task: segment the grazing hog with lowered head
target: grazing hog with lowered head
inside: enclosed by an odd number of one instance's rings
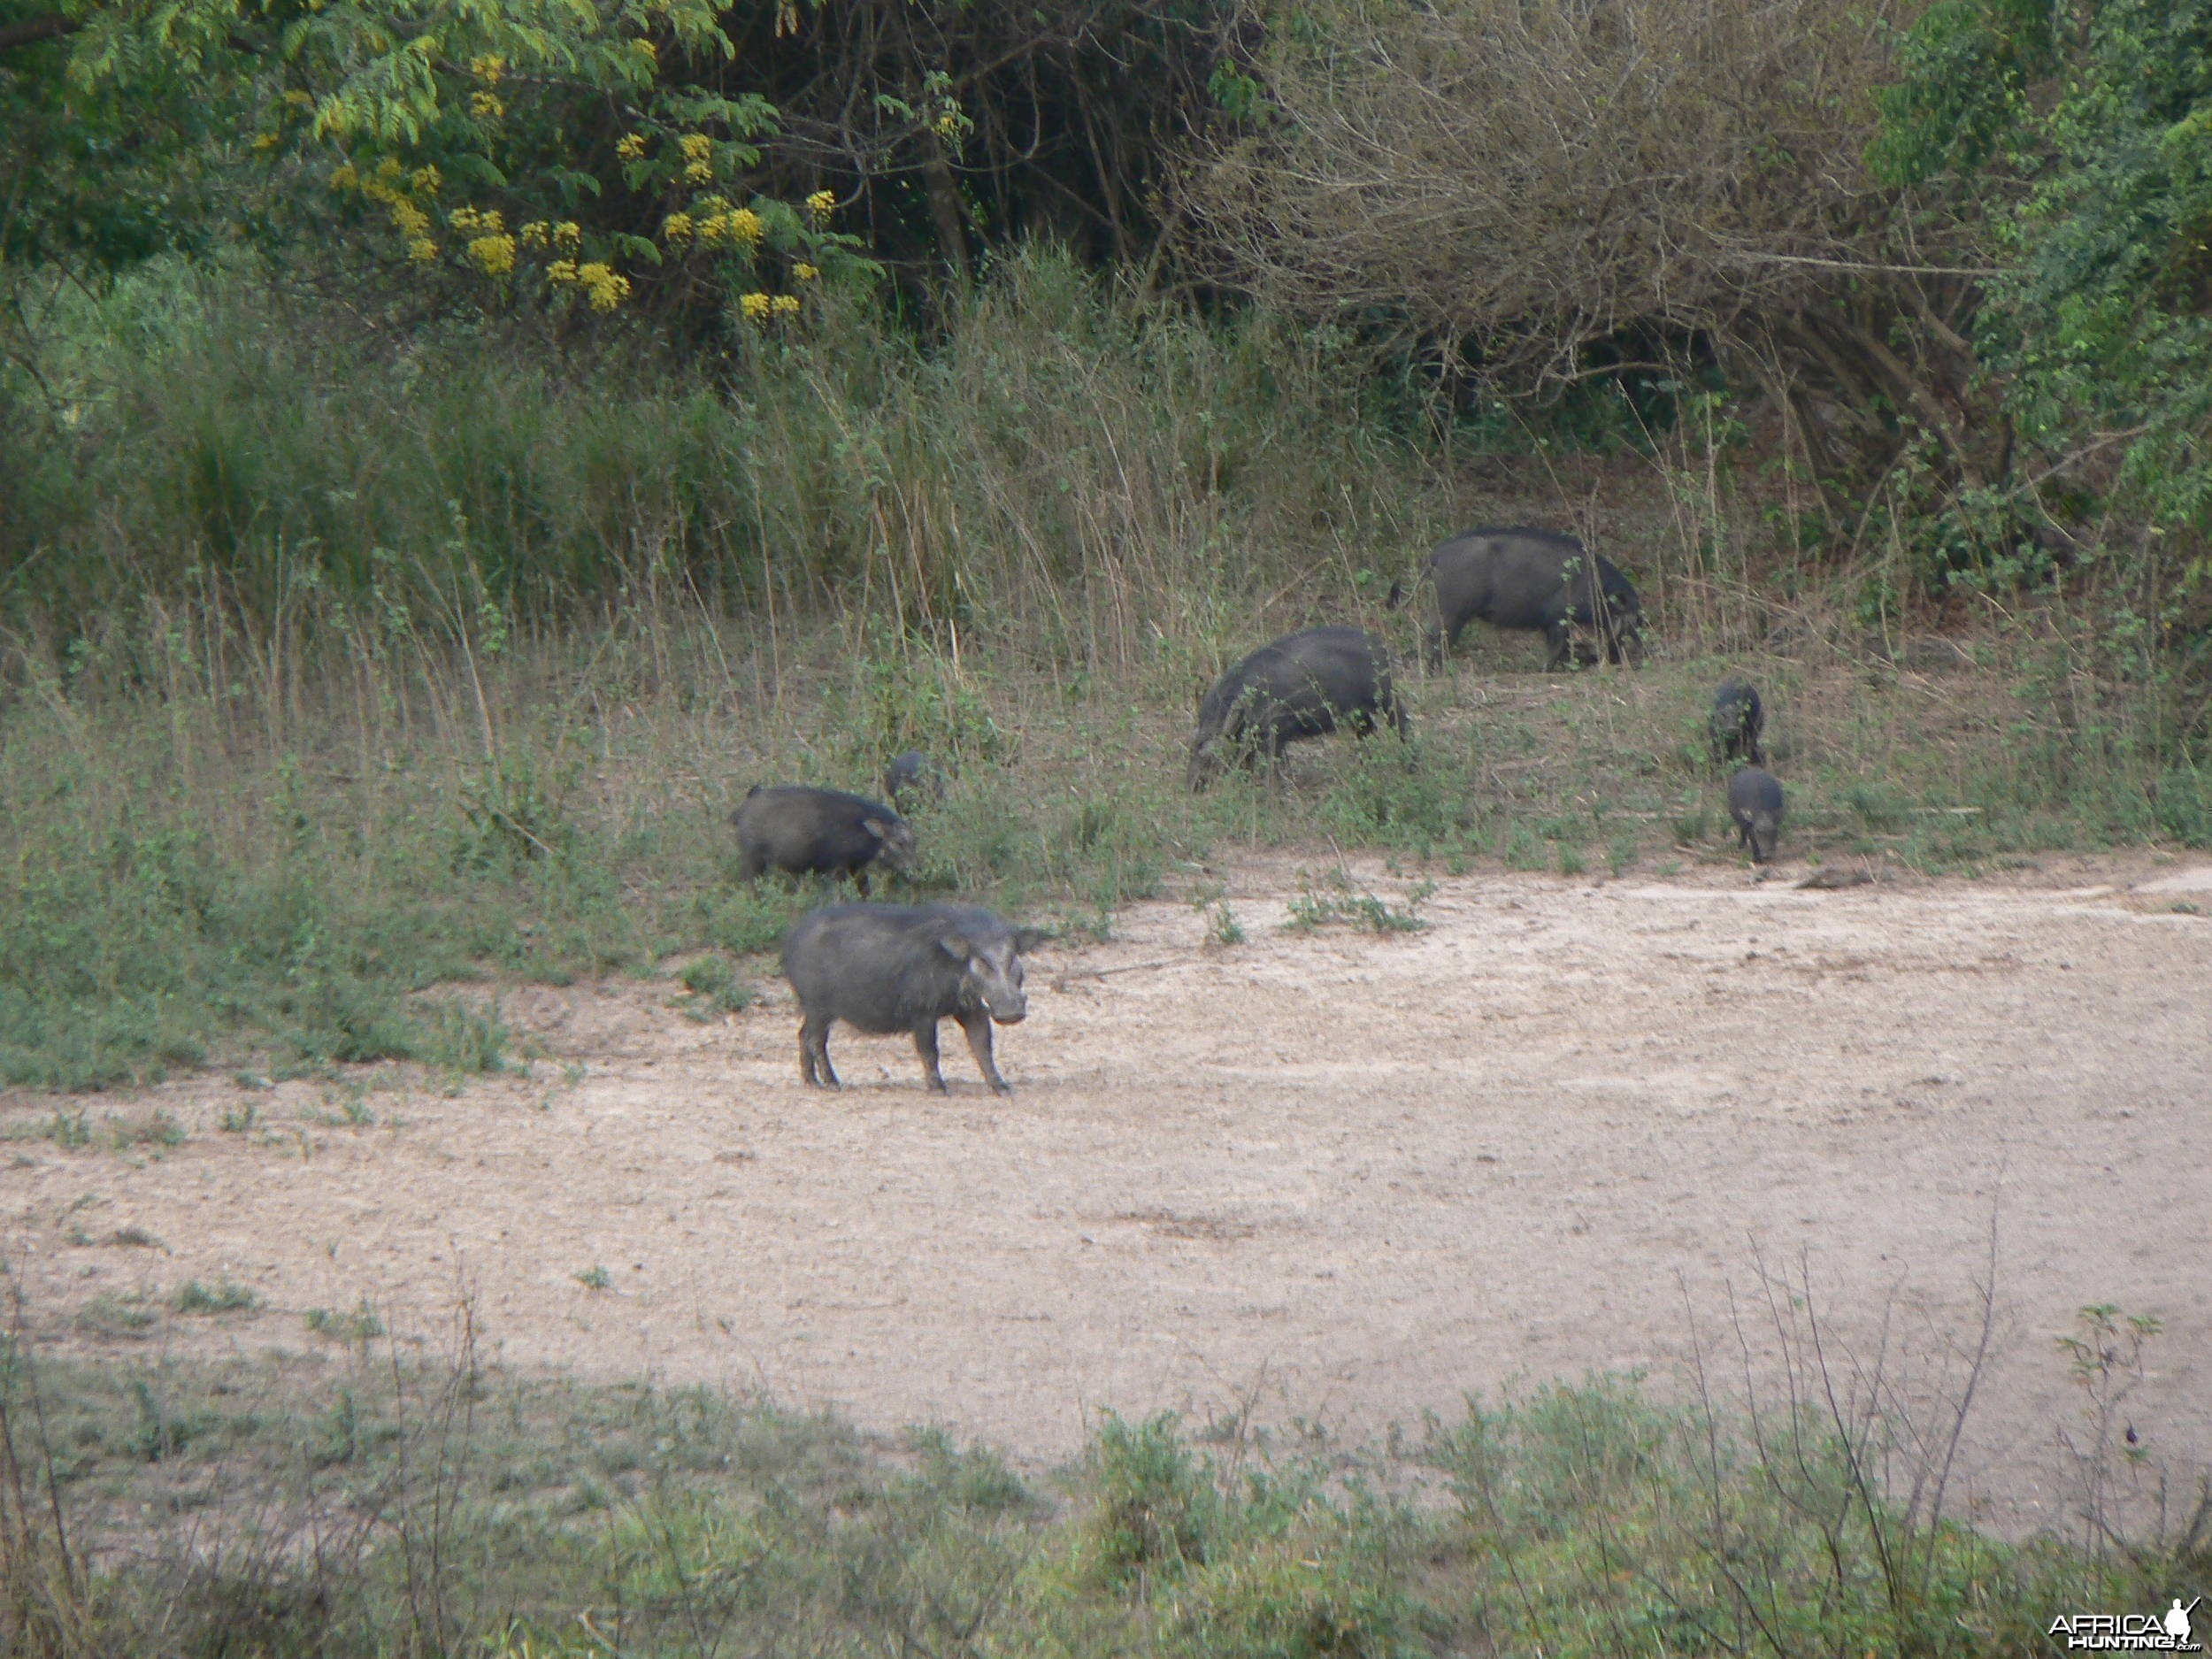
[[[1729,781],[1727,793],[1730,814],[1737,828],[1741,844],[1748,850],[1755,864],[1771,862],[1785,812],[1783,787],[1774,776],[1758,766],[1747,766],[1735,772]]]
[[[866,798],[838,791],[800,786],[754,787],[732,815],[741,850],[741,876],[750,881],[772,868],[795,875],[851,876],[862,895],[869,892],[869,867],[879,862],[895,873],[910,871],[916,841],[911,827],[893,809]]]
[[[841,1087],[826,1051],[828,1033],[837,1019],[873,1035],[910,1032],[932,1093],[947,1093],[939,1058],[938,1024],[948,1017],[960,1022],[984,1079],[996,1094],[1011,1093],[994,1061],[992,1025],[1018,1024],[1027,1014],[1021,955],[1051,936],[1038,929],[1011,926],[982,907],[953,903],[906,906],[848,902],[814,911],[792,926],[783,946],[783,969],[802,1005],[801,1071],[808,1086]]]
[[[1392,681],[1387,651],[1378,639],[1356,627],[1324,626],[1287,635],[1257,649],[1227,670],[1202,699],[1186,778],[1190,789],[1201,792],[1226,770],[1259,752],[1278,759],[1289,741],[1333,733],[1342,723],[1362,736],[1371,734],[1379,720],[1386,720],[1402,740],[1409,735],[1409,720]]]
[[[1546,670],[1557,670],[1571,659],[1594,664],[1601,652],[1609,661],[1641,660],[1643,656],[1641,602],[1630,581],[1609,560],[1590,553],[1576,537],[1528,526],[1479,528],[1440,543],[1430,555],[1422,572],[1432,589],[1436,609],[1424,633],[1424,661],[1432,671],[1441,667],[1447,650],[1471,620],[1481,620],[1502,629],[1541,631],[1551,647]],[[1402,603],[1406,590],[1394,586],[1390,601]]]
[[[1766,762],[1759,742],[1763,730],[1763,709],[1757,689],[1746,680],[1732,676],[1719,686],[1709,718],[1709,737],[1717,765],[1740,759],[1762,767]]]
[[[882,781],[887,796],[902,812],[910,812],[919,806],[942,803],[947,790],[943,773],[936,763],[921,751],[910,749],[893,758],[885,768]]]

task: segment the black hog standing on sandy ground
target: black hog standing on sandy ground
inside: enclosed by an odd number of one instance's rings
[[[910,871],[916,843],[911,827],[890,807],[851,794],[802,786],[754,787],[732,815],[741,847],[741,877],[750,881],[772,867],[795,875],[850,876],[862,894],[869,892],[869,867],[879,861],[895,872]]]
[[[887,796],[901,812],[910,812],[922,806],[942,803],[946,792],[944,775],[939,765],[922,751],[910,749],[895,757],[885,767],[882,781]]]
[[[1770,862],[1773,856],[1784,815],[1784,791],[1778,779],[1758,766],[1747,766],[1735,772],[1728,783],[1728,807],[1742,844],[1749,852],[1755,864]]]
[[[1641,603],[1632,585],[1609,560],[1588,551],[1576,537],[1555,532],[1518,526],[1477,529],[1443,542],[1431,553],[1422,573],[1432,591],[1436,609],[1424,634],[1424,662],[1432,671],[1441,667],[1447,651],[1470,620],[1481,620],[1502,629],[1541,631],[1551,647],[1547,671],[1563,667],[1571,657],[1593,664],[1601,654],[1614,664],[1643,657]],[[1402,603],[1407,590],[1394,585],[1390,603]]]
[[[1221,675],[1201,702],[1187,777],[1189,788],[1201,792],[1230,767],[1262,752],[1273,761],[1291,741],[1326,734],[1345,724],[1362,737],[1371,734],[1379,720],[1386,720],[1402,740],[1409,735],[1409,720],[1393,684],[1387,651],[1378,639],[1356,627],[1325,626],[1286,635],[1251,653]]]
[[[838,1018],[872,1035],[910,1032],[931,1092],[947,1093],[940,1065],[937,1026],[947,1017],[959,1021],[985,1080],[998,1094],[1011,1093],[994,1062],[992,1025],[1018,1024],[1027,1014],[1021,955],[1050,936],[1041,930],[1012,926],[982,907],[953,903],[907,906],[847,902],[812,912],[793,926],[784,941],[783,967],[804,1011],[799,1034],[802,1074],[807,1085],[841,1087],[829,1059],[826,1037]]]
[[[1760,767],[1766,762],[1759,742],[1764,727],[1763,705],[1757,689],[1746,680],[1732,676],[1718,687],[1709,718],[1709,736],[1717,765],[1741,759]]]

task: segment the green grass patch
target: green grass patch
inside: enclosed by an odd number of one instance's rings
[[[736,1627],[761,1651],[989,1653],[1390,1659],[1433,1653],[1538,1653],[1579,1659],[1736,1652],[1917,1654],[1965,1659],[2034,1652],[2056,1612],[2156,1608],[2204,1564],[2185,1526],[2086,1551],[2049,1536],[2008,1543],[1926,1510],[1899,1425],[1832,1416],[1810,1393],[1747,1418],[1658,1401],[1630,1378],[1534,1386],[1364,1450],[1243,1424],[1194,1440],[1172,1416],[1102,1419],[1079,1457],[1047,1478],[933,1426],[872,1441],[835,1419],[707,1391],[519,1382],[474,1367],[373,1359],[64,1363],[14,1348],[0,1365],[8,1448],[26,1479],[6,1489],[12,1550],[0,1563],[19,1652],[37,1659],[78,1651],[263,1651],[350,1659],[423,1649],[505,1655],[598,1651],[619,1624],[619,1651],[646,1659],[716,1653]],[[240,1544],[210,1558],[172,1545],[212,1535]],[[1900,1494],[1865,1482],[1884,1445]]]
[[[221,1315],[257,1310],[261,1304],[259,1296],[250,1288],[220,1276],[209,1284],[196,1279],[186,1281],[172,1296],[171,1304],[180,1314]]]

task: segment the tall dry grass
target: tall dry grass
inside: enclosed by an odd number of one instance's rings
[[[751,782],[786,779],[870,788],[888,754],[924,747],[953,767],[955,788],[923,826],[925,891],[977,893],[1091,927],[1215,850],[1256,845],[1383,846],[1460,869],[1484,859],[1563,871],[1722,854],[1703,706],[1723,668],[1749,668],[1766,688],[1799,850],[1969,867],[2039,847],[2208,836],[2212,797],[2142,687],[2115,672],[2089,610],[2047,604],[1992,616],[1931,669],[1877,547],[1825,564],[1816,506],[1770,487],[1724,403],[1707,399],[1599,461],[1524,439],[1508,457],[1424,446],[1417,421],[1317,347],[1264,320],[1220,325],[1120,295],[1039,252],[980,289],[957,328],[930,347],[866,317],[718,365],[682,365],[613,341],[569,357],[488,337],[390,341],[281,302],[152,276],[75,315],[49,379],[61,406],[42,437],[12,434],[17,477],[0,626],[0,1078],[76,1087],[222,1060],[310,1067],[392,1057],[470,1068],[503,1063],[495,999],[441,991],[457,980],[654,972],[673,952],[764,950],[810,895],[732,881],[726,810]],[[1350,743],[1311,750],[1286,787],[1253,780],[1194,801],[1179,785],[1194,695],[1233,657],[1302,622],[1361,619],[1405,649],[1416,622],[1380,596],[1440,536],[1484,518],[1577,526],[1642,584],[1663,649],[1647,672],[1542,679],[1526,641],[1479,634],[1444,676],[1411,680],[1419,765]]]

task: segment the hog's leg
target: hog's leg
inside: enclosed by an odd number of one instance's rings
[[[941,1074],[938,1038],[938,1021],[933,1017],[926,1023],[917,1025],[912,1031],[915,1046],[924,1066],[927,1088],[933,1093],[944,1094],[949,1092]]]
[[[800,1030],[801,1056],[803,1076],[808,1085],[840,1089],[841,1085],[832,1066],[827,1051],[826,1038],[833,1020],[809,1014]]]
[[[970,1047],[983,1077],[996,1094],[1010,1095],[1012,1090],[995,1066],[991,1018],[987,1012],[979,1010],[959,1017]]]

